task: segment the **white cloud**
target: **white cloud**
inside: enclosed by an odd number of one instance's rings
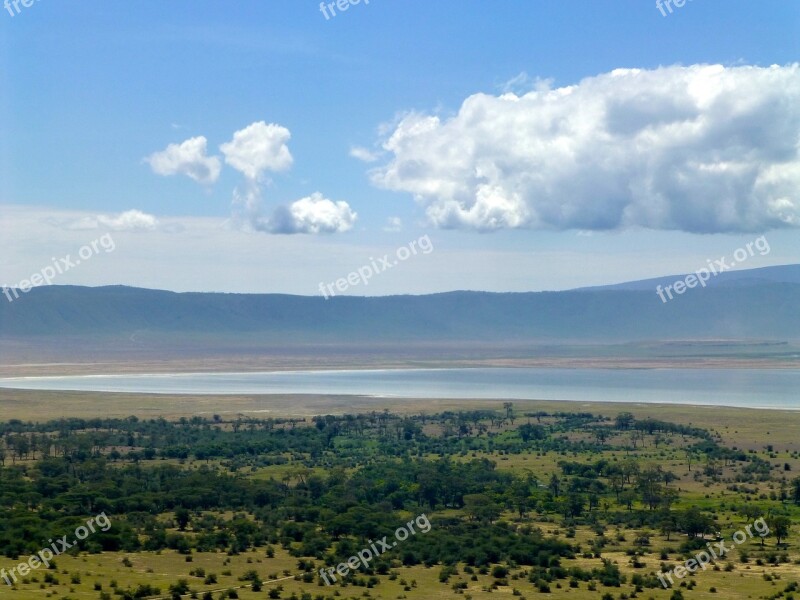
[[[374,184],[384,188],[411,193],[424,206],[431,223],[443,228],[465,228],[486,231],[504,228],[614,230],[636,227],[702,233],[755,231],[800,225],[800,65],[728,68],[718,65],[674,66],[652,70],[620,69],[581,81],[576,85],[555,89],[543,86],[522,96],[477,94],[465,99],[457,115],[446,119],[424,114],[405,115],[382,143],[393,159],[370,173]]]
[[[270,124],[260,121],[234,133],[232,140],[220,146],[221,151],[225,157],[225,162],[229,165],[242,173],[249,179],[254,181],[259,180],[262,174],[267,171],[283,171],[292,167],[293,159],[286,144],[291,136],[289,130],[277,124]]]
[[[352,228],[357,215],[345,201],[335,202],[325,198],[318,192],[285,206],[277,207],[270,218],[264,216],[262,208],[262,179],[265,172],[287,170],[293,165],[293,159],[286,144],[292,135],[286,127],[261,121],[252,124],[234,134],[232,141],[220,146],[226,163],[240,171],[247,178],[244,187],[235,189],[233,203],[233,223],[246,230],[283,234],[316,234],[345,232]]]
[[[121,284],[179,291],[274,292],[307,295],[319,294],[318,283],[335,281],[367,261],[395,251],[398,244],[388,239],[351,233],[344,236],[254,235],[235,227],[222,227],[218,217],[160,216],[157,230],[113,235],[117,250],[64,274],[58,284],[93,285]],[[500,292],[561,289],[604,284],[694,271],[710,258],[727,256],[755,238],[751,234],[710,236],[636,230],[581,238],[580,243],[564,245],[562,235],[548,233],[524,237],[510,249],[507,235],[474,237],[441,231],[435,238],[436,250],[423,260],[408,261],[402,269],[392,269],[391,276],[377,277],[356,293],[369,295],[430,293],[467,289],[480,289]],[[72,254],[106,232],[67,229],[63,224],[93,215],[60,207],[0,204],[0,235],[5,243],[0,259],[0,284],[14,285],[52,262],[52,258]],[[770,254],[747,263],[745,268],[794,263],[800,254],[800,237],[793,229],[769,233]],[[163,232],[174,225],[183,228],[167,236]]]
[[[134,209],[126,211],[116,216],[99,216],[98,221],[100,225],[104,226],[116,231],[153,230],[158,226],[158,220],[152,215]]]
[[[135,209],[133,209],[114,215],[103,215],[87,216],[67,223],[67,229],[82,230],[105,228],[115,231],[150,231],[156,229],[159,225],[159,221],[154,216]]]
[[[355,146],[350,149],[349,154],[351,157],[355,158],[364,162],[373,162],[377,161],[381,157],[380,153],[374,152],[366,148],[358,146]]]
[[[221,160],[215,156],[207,156],[207,140],[203,135],[188,139],[180,144],[169,144],[165,150],[154,153],[145,159],[155,173],[165,176],[180,174],[186,175],[194,180],[204,184],[214,183],[219,177],[221,169]]]
[[[275,233],[284,233],[293,234],[302,233],[309,234],[332,233],[342,233],[351,229],[357,218],[357,214],[350,207],[347,202],[341,201],[335,202],[322,196],[318,191],[310,196],[296,201],[287,206],[276,209],[268,225],[269,230]]]
[[[265,173],[290,169],[294,161],[287,145],[291,135],[289,129],[276,124],[259,121],[235,132],[231,141],[219,146],[226,163],[243,174],[245,178],[244,184],[234,189],[230,225],[245,231],[258,231],[272,233],[303,233],[312,234],[345,232],[352,228],[358,216],[345,201],[334,202],[317,193],[275,209],[271,218],[264,217],[262,189],[266,181]],[[179,145],[170,145],[165,151],[154,154],[147,159],[154,171],[162,175],[184,173],[199,181],[215,181],[220,174],[221,162],[219,158],[206,156],[206,137],[197,137],[186,141]],[[73,226],[85,228],[95,228],[101,224],[111,228],[155,228],[158,224],[155,218],[138,211],[130,211],[113,219],[105,217],[88,217]]]

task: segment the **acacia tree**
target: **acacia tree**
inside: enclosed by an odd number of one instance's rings
[[[800,477],[796,477],[792,482],[792,492],[793,500],[795,504],[800,504]]]
[[[789,536],[791,524],[791,521],[788,517],[781,515],[770,518],[769,525],[770,533],[776,537],[777,545],[781,546],[782,540]]]
[[[663,490],[661,483],[663,476],[661,466],[644,469],[637,477],[637,486],[642,497],[642,502],[648,506],[650,510],[655,510],[657,506],[661,503]]]
[[[685,511],[680,517],[679,523],[683,531],[691,538],[700,537],[714,529],[714,523],[712,518],[701,513],[699,509],[695,507],[691,507]]]
[[[180,531],[185,531],[190,521],[190,514],[189,510],[183,507],[178,507],[175,511],[175,517],[178,527]]]
[[[554,496],[558,496],[559,494],[561,484],[560,480],[554,472],[551,476],[548,486],[552,492]]]
[[[520,518],[524,518],[530,506],[530,489],[529,482],[521,479],[514,481],[509,491],[509,498],[511,502],[516,508]]]
[[[502,514],[501,508],[488,496],[484,494],[468,494],[464,496],[464,510],[471,520],[475,521],[492,523],[495,520]]]
[[[630,428],[634,422],[634,416],[629,412],[623,412],[618,415],[615,420],[615,424],[618,429],[622,430],[626,430]]]
[[[619,493],[619,504],[626,506],[627,510],[631,511],[634,503],[636,499],[636,494],[631,490],[627,490]]]

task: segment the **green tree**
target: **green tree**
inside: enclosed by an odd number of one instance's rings
[[[789,536],[791,525],[791,521],[788,517],[781,515],[770,518],[769,525],[770,533],[776,537],[777,545],[781,545],[783,539]]]
[[[490,498],[484,494],[468,494],[464,496],[464,511],[469,515],[471,520],[491,523],[499,517],[502,511],[500,507]]]
[[[616,428],[622,430],[626,430],[631,427],[635,420],[633,414],[629,412],[624,412],[617,415],[615,422]]]
[[[185,531],[187,527],[190,522],[190,514],[189,510],[183,507],[178,507],[175,512],[175,519],[177,524],[180,531]]]
[[[800,504],[800,477],[796,477],[792,482],[792,494],[793,500],[795,504]]]
[[[561,484],[560,480],[554,472],[551,476],[548,486],[554,496],[558,496],[559,494]]]
[[[705,515],[696,507],[691,507],[682,513],[679,518],[679,524],[684,533],[691,537],[699,537],[712,531],[714,527],[713,519],[709,516]]]

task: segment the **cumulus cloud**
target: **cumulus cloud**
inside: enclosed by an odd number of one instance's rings
[[[165,176],[180,174],[186,175],[194,180],[204,184],[212,184],[218,179],[221,169],[221,161],[217,156],[207,156],[207,139],[203,136],[199,136],[188,139],[180,144],[169,144],[165,150],[154,153],[145,159],[155,173]]]
[[[702,233],[759,231],[774,228],[800,226],[800,65],[768,67],[705,65],[663,67],[655,70],[619,69],[558,89],[542,88],[520,95],[508,92],[498,96],[477,94],[466,99],[456,115],[445,119],[432,115],[415,113],[405,116],[381,142],[392,160],[370,172],[375,186],[411,193],[424,206],[429,220],[438,227],[488,231],[505,228],[611,230],[634,227]]]
[[[288,129],[276,124],[270,124],[260,121],[234,133],[233,140],[219,147],[227,164],[240,171],[246,178],[245,186],[234,190],[233,209],[233,222],[246,229],[281,234],[314,234],[337,233],[348,231],[357,219],[357,215],[345,201],[335,202],[324,197],[318,192],[287,205],[276,208],[268,219],[263,213],[262,187],[265,173],[288,170],[294,162],[287,144],[292,135]]]
[[[159,222],[154,216],[135,209],[133,209],[114,215],[100,215],[85,217],[67,224],[67,229],[80,230],[97,229],[101,228],[108,229],[115,231],[150,231],[155,229],[159,226]]]
[[[232,139],[219,147],[226,164],[243,174],[245,182],[233,191],[231,224],[240,229],[273,233],[295,233],[316,234],[344,232],[350,230],[358,217],[345,201],[334,202],[317,193],[275,209],[271,217],[264,216],[263,188],[269,181],[265,173],[289,170],[294,162],[287,144],[291,137],[289,129],[276,124],[259,121],[233,133]],[[156,173],[163,175],[182,173],[204,183],[212,183],[218,179],[222,166],[219,157],[207,157],[207,139],[201,136],[187,140],[181,144],[172,144],[164,151],[155,153],[146,159]],[[130,211],[117,217],[90,217],[72,225],[84,228],[95,228],[101,225],[118,230],[157,227],[159,222],[153,217],[137,211]]]
[[[255,181],[259,180],[264,172],[269,171],[279,172],[289,169],[292,165],[293,159],[286,144],[291,136],[289,130],[279,125],[270,124],[260,121],[234,133],[232,141],[221,145],[220,149],[224,156],[227,164],[244,174],[249,179]]]
[[[342,233],[351,229],[357,219],[357,213],[352,210],[347,202],[343,201],[334,202],[318,192],[283,206],[276,207],[269,218],[263,214],[261,190],[258,186],[247,186],[241,189],[237,188],[234,192],[232,224],[237,228],[275,234],[323,234]]]
[[[351,230],[358,216],[350,207],[347,202],[341,201],[335,202],[322,196],[318,191],[310,196],[296,201],[287,206],[277,208],[266,227],[274,233],[299,234],[341,233]]]

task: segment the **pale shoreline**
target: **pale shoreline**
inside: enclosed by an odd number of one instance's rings
[[[337,371],[469,368],[486,368],[490,367],[513,368],[600,369],[762,369],[800,370],[800,358],[777,359],[773,358],[699,357],[642,358],[618,357],[549,357],[458,359],[418,359],[365,361],[354,366],[347,357],[341,361],[326,357],[279,359],[273,356],[255,356],[233,357],[228,356],[197,359],[179,359],[95,362],[56,362],[0,364],[0,378],[21,378],[105,375],[132,376],[136,375],[237,373],[270,372]]]
[[[0,379],[0,390],[133,396],[178,397],[210,397],[224,399],[245,396],[263,398],[290,397],[335,397],[368,399],[372,402],[393,402],[397,404],[418,400],[485,401],[545,401],[607,404],[612,403],[639,404],[642,398],[650,398],[650,404],[704,407],[721,407],[796,411],[800,409],[792,392],[795,378],[783,379],[782,393],[766,394],[757,392],[770,376],[769,372],[787,372],[780,369],[738,369],[757,378],[747,392],[740,394],[719,382],[711,385],[695,382],[695,385],[670,387],[671,393],[664,393],[665,377],[679,380],[689,377],[688,369],[660,366],[646,370],[663,372],[643,386],[640,377],[638,384],[628,385],[629,376],[622,374],[622,369],[602,369],[620,374],[625,384],[615,375],[611,386],[593,376],[586,382],[584,375],[601,369],[574,368],[573,382],[583,380],[578,384],[560,384],[563,377],[559,374],[555,386],[552,379],[540,386],[543,377],[545,381],[555,372],[566,372],[560,369],[533,367],[526,381],[504,385],[504,375],[490,371],[511,372],[525,367],[435,368],[429,366],[408,368],[288,369],[271,371],[136,373],[30,376]],[[369,375],[431,373],[448,372],[441,380],[399,380],[377,380]],[[486,380],[474,380],[465,386],[460,385],[461,373],[477,370],[491,372]],[[711,378],[728,377],[724,368],[691,369],[694,373],[707,372]],[[343,385],[337,385],[329,375],[366,374],[368,379],[345,378]],[[642,368],[630,371],[642,373]]]

